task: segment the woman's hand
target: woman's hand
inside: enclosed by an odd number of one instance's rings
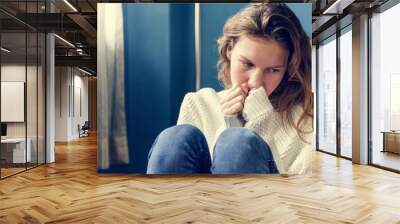
[[[241,113],[243,109],[245,100],[247,96],[249,91],[247,83],[244,83],[240,85],[238,84],[234,84],[226,93],[223,97],[221,101],[221,108],[224,115],[237,115]]]

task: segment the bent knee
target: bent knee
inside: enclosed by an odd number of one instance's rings
[[[197,127],[187,124],[173,126],[162,131],[156,139],[149,153],[149,156],[171,157],[177,156],[183,152],[187,148],[184,147],[185,143],[192,142],[196,139],[203,139],[205,138],[201,131]]]
[[[237,156],[245,156],[250,153],[255,153],[259,150],[269,150],[269,146],[265,142],[256,132],[250,129],[246,128],[230,128],[222,132],[216,143],[215,148],[215,153],[225,154],[233,153]]]
[[[262,140],[260,136],[254,131],[248,128],[244,128],[238,127],[240,128],[234,127],[236,128],[229,128],[223,131],[220,136],[219,135],[218,141],[225,141],[230,143],[234,145],[244,143],[251,143]]]
[[[186,139],[190,137],[201,135],[202,135],[202,132],[196,127],[192,125],[188,124],[180,124],[182,125],[178,125],[170,127],[164,130],[160,133],[158,138],[165,139],[177,138],[180,139]]]

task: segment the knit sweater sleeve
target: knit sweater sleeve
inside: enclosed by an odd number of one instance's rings
[[[181,105],[179,115],[177,122],[177,125],[184,124],[189,124],[194,126],[202,130],[202,125],[199,113],[196,109],[195,104],[194,105],[196,95],[193,93],[187,93],[184,98]]]
[[[311,142],[312,134],[303,136],[303,139],[298,135],[296,129],[287,125],[283,125],[279,114],[273,108],[263,87],[257,89],[250,92],[246,100],[243,111],[243,115],[246,121],[245,127],[253,130],[262,137],[271,149],[277,166],[280,173],[289,175],[298,174],[304,174],[310,170],[312,159],[312,149],[311,144],[306,142]],[[296,113],[296,118],[299,116]]]

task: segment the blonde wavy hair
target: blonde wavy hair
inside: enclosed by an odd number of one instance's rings
[[[227,56],[227,49],[232,49],[241,36],[245,35],[250,37],[263,38],[270,40],[274,40],[282,44],[289,51],[289,57],[287,70],[281,82],[271,95],[270,93],[269,99],[275,110],[281,114],[281,117],[286,119],[297,130],[298,134],[310,133],[312,130],[305,131],[302,125],[308,126],[310,119],[312,125],[313,109],[313,97],[311,87],[311,41],[303,29],[301,24],[296,15],[285,4],[269,3],[259,3],[257,4],[252,4],[228,19],[223,28],[223,35],[217,39],[219,52],[218,71],[218,78],[222,83],[225,88],[231,87],[230,72],[230,62]],[[303,111],[298,121],[295,122],[292,115],[296,106],[302,106]]]

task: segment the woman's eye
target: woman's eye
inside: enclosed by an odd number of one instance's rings
[[[246,68],[250,68],[254,66],[253,65],[252,63],[248,63],[244,62],[243,64]]]
[[[276,73],[280,71],[279,69],[275,69],[271,68],[272,69],[268,69],[267,72],[268,73]]]

